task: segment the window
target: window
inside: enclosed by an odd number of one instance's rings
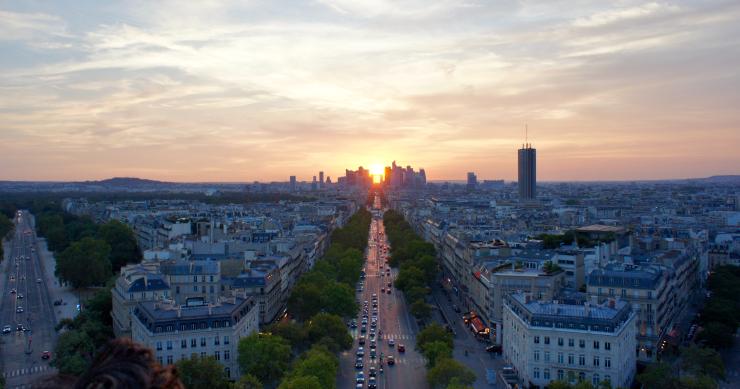
[[[614,296],[615,292],[613,288],[610,288],[609,290],[609,294],[610,296]]]
[[[180,286],[178,286],[180,285],[176,286],[176,294],[179,294],[180,292]]]
[[[214,276],[212,275],[210,275],[210,282],[213,282],[214,280]]]
[[[191,347],[195,348],[196,346],[197,348],[197,340],[196,338],[192,338],[191,341]]]
[[[156,359],[158,364],[162,365],[163,363],[163,358],[161,356],[157,356]]]
[[[188,340],[185,339],[181,340],[181,348],[185,349],[186,347],[187,349],[187,341]]]
[[[168,340],[166,344],[167,351],[168,350],[172,350],[173,346],[172,341],[170,340]]]
[[[544,361],[546,362],[550,362],[550,352],[546,351],[544,353]]]
[[[557,361],[559,364],[563,364],[564,362],[564,356],[562,352],[559,352],[558,355],[558,361]]]
[[[225,371],[227,378],[230,378],[230,369],[231,368],[227,367],[226,366]]]
[[[161,351],[162,349],[162,343],[163,342],[160,341],[156,342],[156,349],[157,351]]]
[[[599,383],[600,383],[599,374],[595,373],[594,373],[592,377],[592,383],[594,387],[598,387]]]
[[[600,344],[599,341],[594,341],[593,343],[593,347],[594,349],[598,349],[600,348]]]
[[[562,338],[558,338],[558,346],[563,346],[564,344],[564,339]]]
[[[219,336],[215,336],[214,339],[214,345],[218,346],[219,344],[220,346],[220,340]]]
[[[214,286],[212,285],[210,285],[210,293],[213,294],[214,292]]]
[[[545,368],[543,371],[543,378],[546,380],[550,380],[550,370],[549,368]]]
[[[568,363],[569,365],[573,365],[575,362],[575,358],[574,354],[569,354],[568,357]]]
[[[205,337],[201,337],[200,340],[200,345],[203,347],[207,346],[206,345],[206,339]]]
[[[578,380],[581,381],[585,381],[585,373],[583,372],[579,372],[578,376]]]
[[[540,369],[537,367],[536,366],[533,370],[533,374],[534,378],[538,379],[540,376]]]
[[[579,339],[579,347],[581,348],[585,348],[585,343],[586,343],[584,339]]]
[[[604,381],[609,382],[610,384],[611,380],[610,375],[605,375],[604,377]]]
[[[539,361],[540,359],[540,353],[539,351],[535,351],[534,354],[534,361]]]
[[[598,356],[594,356],[593,359],[593,366],[597,367],[600,366],[600,357]]]
[[[224,336],[223,340],[223,344],[226,345],[227,345],[231,342],[229,342],[229,338],[228,336]]]
[[[621,292],[622,297],[627,297],[627,293],[626,289],[622,289]]]
[[[207,356],[207,352],[203,351],[200,354],[201,358],[205,358]]]
[[[201,282],[205,282],[205,275],[202,275],[201,278]]]
[[[570,382],[574,382],[575,380],[575,372],[573,371],[568,371],[568,381]]]
[[[197,285],[193,285],[193,290],[194,292],[198,292],[198,288]]]
[[[170,365],[173,363],[173,357],[172,355],[168,355],[167,358],[167,364]]]
[[[611,343],[609,342],[605,342],[604,345],[604,349],[607,350],[611,350]]]
[[[224,350],[224,360],[230,360],[230,350]]]
[[[558,381],[559,380],[563,380],[564,378],[564,371],[561,369],[560,368],[557,372]]]
[[[608,357],[607,356],[604,360],[604,367],[607,368],[607,369],[611,367],[611,359]]]
[[[579,365],[581,366],[585,366],[585,355],[579,355]]]
[[[197,276],[193,276],[193,282],[196,283],[197,281]]]
[[[539,344],[540,342],[540,337],[538,336],[534,336],[534,342],[535,344]]]
[[[549,345],[550,343],[550,338],[547,336],[545,336],[544,339],[544,344]]]
[[[215,351],[214,354],[215,360],[219,361],[220,359],[220,353],[219,351]]]
[[[574,340],[573,338],[569,338],[568,341],[568,346],[570,347],[574,347]]]

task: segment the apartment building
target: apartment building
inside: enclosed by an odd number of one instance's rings
[[[211,356],[224,366],[224,373],[228,379],[238,379],[240,375],[237,360],[238,340],[258,331],[259,322],[258,307],[254,300],[232,297],[213,304],[196,301],[184,306],[173,303],[145,302],[136,303],[132,325],[132,339],[154,350],[156,360],[162,364],[173,364],[180,360],[197,356],[203,357]]]
[[[520,378],[527,388],[545,388],[552,380],[564,380],[571,383],[587,381],[596,386],[603,381],[609,381],[613,387],[630,387],[636,371],[635,341],[635,315],[629,303],[612,299],[601,305],[581,304],[562,304],[555,300],[540,300],[533,298],[530,294],[516,293],[505,296],[504,325],[505,336],[503,347],[504,356],[514,367]]]
[[[113,324],[114,334],[118,337],[131,337],[132,314],[136,305],[141,302],[160,301],[169,299],[170,287],[163,275],[159,273],[159,267],[157,263],[143,263],[121,267],[120,274],[112,290],[112,309],[111,313]]]

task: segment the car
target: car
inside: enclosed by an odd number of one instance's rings
[[[405,352],[405,346],[403,344],[399,344],[397,348],[398,352],[402,353]]]
[[[22,299],[24,298],[23,294],[19,294],[21,293],[17,294],[17,299]]]
[[[369,376],[372,377],[376,377],[377,373],[377,372],[374,366],[371,366],[369,370]]]
[[[12,294],[16,294],[17,292],[15,288],[14,288],[10,290],[11,295]]]
[[[355,366],[356,369],[363,369],[364,366],[362,358],[358,358],[356,361]]]
[[[377,322],[375,321],[374,320],[371,324],[371,328],[375,329],[377,326]]]
[[[15,276],[10,276],[10,281],[13,282],[15,281]]]
[[[373,293],[372,297],[375,299],[377,299],[377,294],[375,293]]]
[[[392,287],[392,283],[390,282],[388,282],[387,285],[388,288],[391,288]]]
[[[367,332],[367,328],[366,325],[363,325],[360,330],[362,334],[364,334]]]
[[[381,288],[381,293],[385,293],[385,288]]]
[[[20,332],[25,331],[25,326],[24,328],[23,324],[19,323],[16,326],[16,331]]]
[[[388,356],[387,359],[387,364],[389,365],[393,365],[395,364],[395,360],[394,356]]]
[[[361,335],[358,339],[358,341],[360,345],[364,345],[366,340],[365,336],[363,335]]]
[[[357,323],[355,322],[351,322],[350,325],[351,328],[357,328]],[[58,302],[57,301],[56,302],[55,300],[54,305],[60,305],[56,303]]]
[[[7,334],[13,331],[10,325],[5,325],[3,328],[2,332],[3,334]]]
[[[62,299],[58,299],[53,302],[53,305],[58,306],[63,305],[63,301]]]
[[[394,347],[395,346],[395,342],[394,339],[389,339],[388,344],[390,347]]]
[[[487,352],[500,353],[502,352],[502,345],[491,345],[485,348]]]
[[[24,308],[22,306],[18,306],[16,309],[16,313],[22,313],[24,312]]]
[[[370,377],[370,378],[368,381],[368,389],[377,389],[376,377]]]
[[[364,347],[360,346],[357,351],[356,353],[357,357],[361,357],[364,356]]]
[[[391,288],[387,289],[387,294],[391,294],[391,289],[389,289]]]
[[[41,358],[45,360],[47,360],[51,358],[51,352],[49,351],[43,351],[41,355]]]
[[[358,389],[364,389],[364,385],[361,383],[356,383],[356,384],[355,388]]]
[[[364,383],[365,381],[365,379],[364,372],[361,371],[356,373],[356,382],[359,383]]]
[[[39,283],[43,282],[42,281],[42,279],[41,278],[37,278],[36,282]]]
[[[376,351],[375,349],[371,349],[370,352],[370,357],[371,359],[375,359],[377,354],[376,355]]]
[[[456,305],[453,304],[453,309],[456,313],[460,313],[461,312],[460,308]]]

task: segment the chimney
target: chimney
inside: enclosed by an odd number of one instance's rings
[[[180,318],[181,316],[181,306],[178,306],[177,309],[177,317]]]
[[[616,305],[616,300],[612,298],[610,298],[609,301],[608,305],[610,309],[611,308],[614,309]]]
[[[525,293],[525,303],[528,304],[531,302],[531,294],[527,293],[526,295]]]
[[[585,315],[586,317],[590,317],[590,304],[589,302],[585,302],[584,305],[584,309]]]

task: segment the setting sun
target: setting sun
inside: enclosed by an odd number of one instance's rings
[[[369,166],[369,171],[370,173],[373,177],[373,182],[376,183],[380,183],[383,179],[384,173],[384,169],[383,165],[376,163],[374,163]]]

